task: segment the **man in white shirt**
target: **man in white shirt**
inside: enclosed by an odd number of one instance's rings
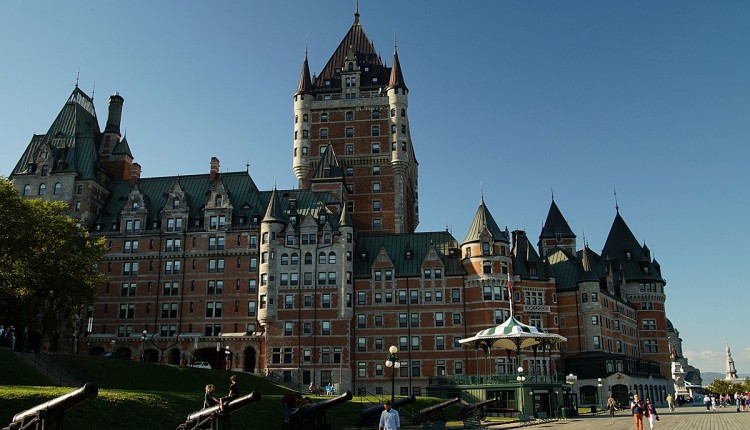
[[[400,420],[398,412],[394,409],[392,409],[390,401],[385,401],[384,406],[384,410],[381,414],[378,430],[400,430]]]

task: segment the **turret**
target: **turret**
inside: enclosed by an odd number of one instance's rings
[[[260,271],[259,301],[258,320],[260,324],[264,326],[267,322],[276,320],[278,315],[276,299],[278,294],[278,290],[276,280],[276,273],[275,256],[277,252],[277,244],[276,237],[282,232],[285,227],[285,222],[282,208],[278,198],[276,188],[274,188],[271,195],[266,212],[261,224],[261,239],[260,250],[261,254]]]
[[[311,81],[307,55],[306,51],[297,91],[294,96],[294,152],[293,171],[298,181],[300,188],[304,188],[304,181],[310,170],[310,141],[312,114],[312,103],[314,96],[312,81]]]
[[[409,154],[411,153],[407,114],[408,104],[408,90],[404,83],[397,52],[394,48],[393,63],[387,92],[389,103],[389,121],[391,141],[391,164],[394,174],[394,185],[395,231],[399,233],[408,232],[407,221],[407,202],[405,198],[408,186],[407,182],[409,177]]]

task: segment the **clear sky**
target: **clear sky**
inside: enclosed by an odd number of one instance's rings
[[[667,315],[680,332],[689,362],[705,371],[725,371],[725,341],[729,342],[740,373],[750,373],[750,342],[747,335],[748,285],[742,268],[748,259],[748,171],[750,124],[750,1],[447,1],[359,0],[362,27],[390,66],[395,33],[405,81],[410,90],[410,126],[420,169],[420,231],[450,229],[459,241],[464,239],[483,192],[486,203],[500,226],[527,230],[532,239],[538,237],[554,192],[555,200],[581,242],[584,235],[593,250],[600,252],[615,215],[615,188],[621,214],[639,240],[649,246],[667,278]],[[318,73],[354,21],[355,0],[283,1],[38,1],[4,0],[0,6],[0,174],[7,176],[34,134],[45,133],[73,89],[80,69],[80,88],[94,96],[101,126],[106,119],[107,97],[116,91],[125,98],[122,125],[144,176],[208,173],[211,155],[220,158],[222,171],[243,171],[248,161],[254,181],[263,189],[293,187],[296,182],[292,173],[293,99],[307,43],[311,70]]]

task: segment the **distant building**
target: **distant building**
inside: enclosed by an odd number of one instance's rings
[[[579,251],[576,237],[553,199],[535,249],[525,231],[501,229],[481,197],[466,238],[460,242],[447,231],[418,232],[418,165],[409,125],[408,92],[396,50],[389,68],[376,53],[356,16],[353,24],[319,75],[311,75],[305,57],[294,101],[293,169],[299,188],[259,190],[248,171],[221,172],[219,159],[211,158],[207,172],[182,176],[144,177],[119,126],[124,100],[118,93],[110,97],[106,128],[101,132],[92,99],[76,87],[46,134],[34,135],[10,176],[23,196],[68,201],[72,213],[97,236],[106,237],[110,250],[98,269],[109,278],[76,332],[78,348],[91,355],[109,351],[121,356],[181,365],[197,360],[244,371],[264,374],[296,387],[334,383],[348,389],[382,395],[390,391],[390,370],[384,364],[389,346],[397,346],[400,365],[395,381],[398,394],[423,394],[436,381],[477,374],[514,375],[519,364],[531,375],[550,375],[577,374],[574,390],[581,404],[598,404],[610,392],[623,401],[635,390],[661,402],[672,389],[664,290],[666,283],[648,248],[638,242],[617,209],[604,249],[597,255],[585,242]],[[565,336],[569,341],[559,347],[516,355],[465,350],[457,341],[505,321],[512,304],[521,322]],[[559,402],[554,391],[543,394],[540,404]],[[507,393],[506,405],[515,405],[512,393]],[[512,295],[506,287],[509,274],[513,282]]]
[[[737,372],[734,361],[731,355],[731,351],[727,341],[726,348],[726,364],[725,381],[733,381],[737,380]]]
[[[682,346],[682,340],[679,336],[679,332],[673,325],[669,319],[667,319],[667,331],[668,341],[671,358],[672,377],[675,395],[689,396],[691,397],[702,388],[703,383],[700,370],[689,364],[688,359],[683,353]]]

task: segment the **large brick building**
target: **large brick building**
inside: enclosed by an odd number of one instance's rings
[[[109,278],[75,332],[74,351],[89,354],[107,353],[179,365],[195,360],[273,376],[298,387],[338,383],[345,388],[381,394],[390,390],[390,371],[384,368],[389,346],[396,345],[401,366],[396,383],[399,394],[423,394],[434,381],[475,374],[514,375],[519,364],[532,374],[556,375],[575,372],[581,403],[597,403],[597,378],[604,378],[607,390],[621,397],[635,390],[649,390],[654,399],[664,398],[670,376],[663,276],[659,265],[633,235],[618,210],[601,254],[594,253],[584,242],[582,249],[554,200],[535,247],[524,231],[502,230],[481,198],[467,236],[460,242],[446,231],[418,232],[418,166],[409,126],[408,91],[396,50],[389,68],[380,60],[356,16],[353,24],[320,73],[311,76],[306,56],[294,100],[293,171],[300,187],[293,190],[259,190],[248,172],[220,172],[220,160],[212,157],[206,174],[145,178],[119,128],[124,99],[117,93],[110,98],[106,128],[101,132],[91,98],[76,87],[47,133],[33,137],[10,176],[19,192],[28,197],[64,200],[94,235],[106,237],[110,250],[98,269]],[[457,341],[508,319],[511,305],[519,321],[563,335],[569,340],[549,350],[524,351],[520,358],[508,351],[474,351],[461,346]],[[514,282],[512,296],[507,289],[508,277]]]

